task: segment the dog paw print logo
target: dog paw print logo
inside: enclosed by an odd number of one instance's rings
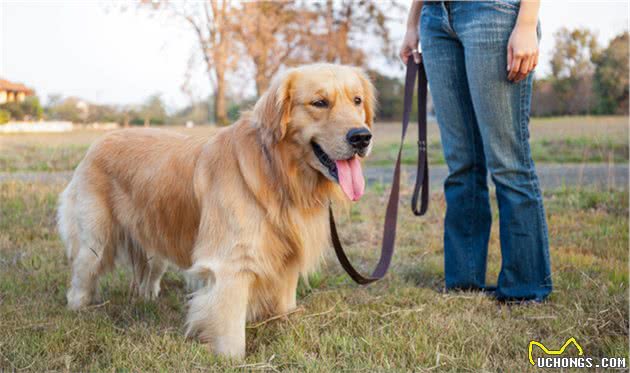
[[[532,355],[533,349],[534,346],[538,346],[546,355],[550,355],[554,356],[561,355],[564,353],[568,346],[572,344],[577,348],[578,354],[580,356],[584,355],[583,349],[573,336],[565,342],[560,349],[556,350],[550,350],[544,345],[540,342],[533,340],[529,342],[528,351],[528,355],[530,363],[534,366],[536,366],[535,362]]]

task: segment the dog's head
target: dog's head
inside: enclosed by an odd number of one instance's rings
[[[359,159],[369,155],[372,145],[372,135],[371,131],[374,115],[375,94],[373,86],[363,71],[355,67],[327,64],[314,64],[292,69],[275,78],[270,87],[257,103],[254,109],[254,117],[266,137],[266,141],[276,144],[283,141],[290,141],[307,150],[302,161],[330,180],[338,183],[350,200],[357,201],[364,192],[364,180]]]

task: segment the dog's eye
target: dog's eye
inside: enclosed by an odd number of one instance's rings
[[[327,108],[329,105],[328,101],[324,99],[320,99],[322,100],[318,100],[311,103],[311,105],[320,108]]]
[[[362,99],[360,97],[356,97],[354,98],[354,102],[356,105],[360,105],[362,103]]]

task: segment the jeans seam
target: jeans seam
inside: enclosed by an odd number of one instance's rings
[[[475,249],[474,242],[474,234],[477,217],[476,211],[477,191],[476,179],[477,165],[477,151],[474,139],[474,128],[469,131],[472,142],[472,158],[473,162],[472,167],[472,172],[470,172],[470,176],[472,184],[472,202],[471,221],[469,233],[469,240],[470,244],[468,252],[469,262],[469,268],[472,274],[476,276],[476,263],[471,259],[474,259],[473,250]],[[476,120],[473,109],[472,117],[472,125]],[[470,95],[470,89],[468,86],[468,91]]]
[[[520,83],[520,98],[519,119],[519,123],[522,151],[522,156],[528,168],[528,177],[530,184],[533,189],[537,201],[537,205],[539,224],[539,229],[543,229],[543,245],[548,249],[542,251],[547,262],[549,262],[550,256],[549,249],[548,236],[546,222],[542,200],[542,195],[539,186],[535,179],[535,172],[534,165],[532,162],[528,140],[525,135],[528,124],[526,120],[527,115],[526,110],[528,110],[526,103],[527,98],[526,85],[530,82],[526,81]],[[545,279],[545,283],[549,275]]]

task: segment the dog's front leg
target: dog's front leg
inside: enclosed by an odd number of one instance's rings
[[[214,281],[208,281],[208,285],[194,293],[190,303],[187,322],[188,326],[187,335],[197,335],[203,342],[208,344],[211,352],[228,357],[241,358],[245,357],[245,332],[247,309],[250,288],[252,281],[251,275],[242,272],[214,273]]]
[[[296,308],[296,293],[299,275],[299,268],[295,265],[287,268],[284,280],[283,287],[278,295],[278,306],[277,313],[280,314],[286,313]]]

